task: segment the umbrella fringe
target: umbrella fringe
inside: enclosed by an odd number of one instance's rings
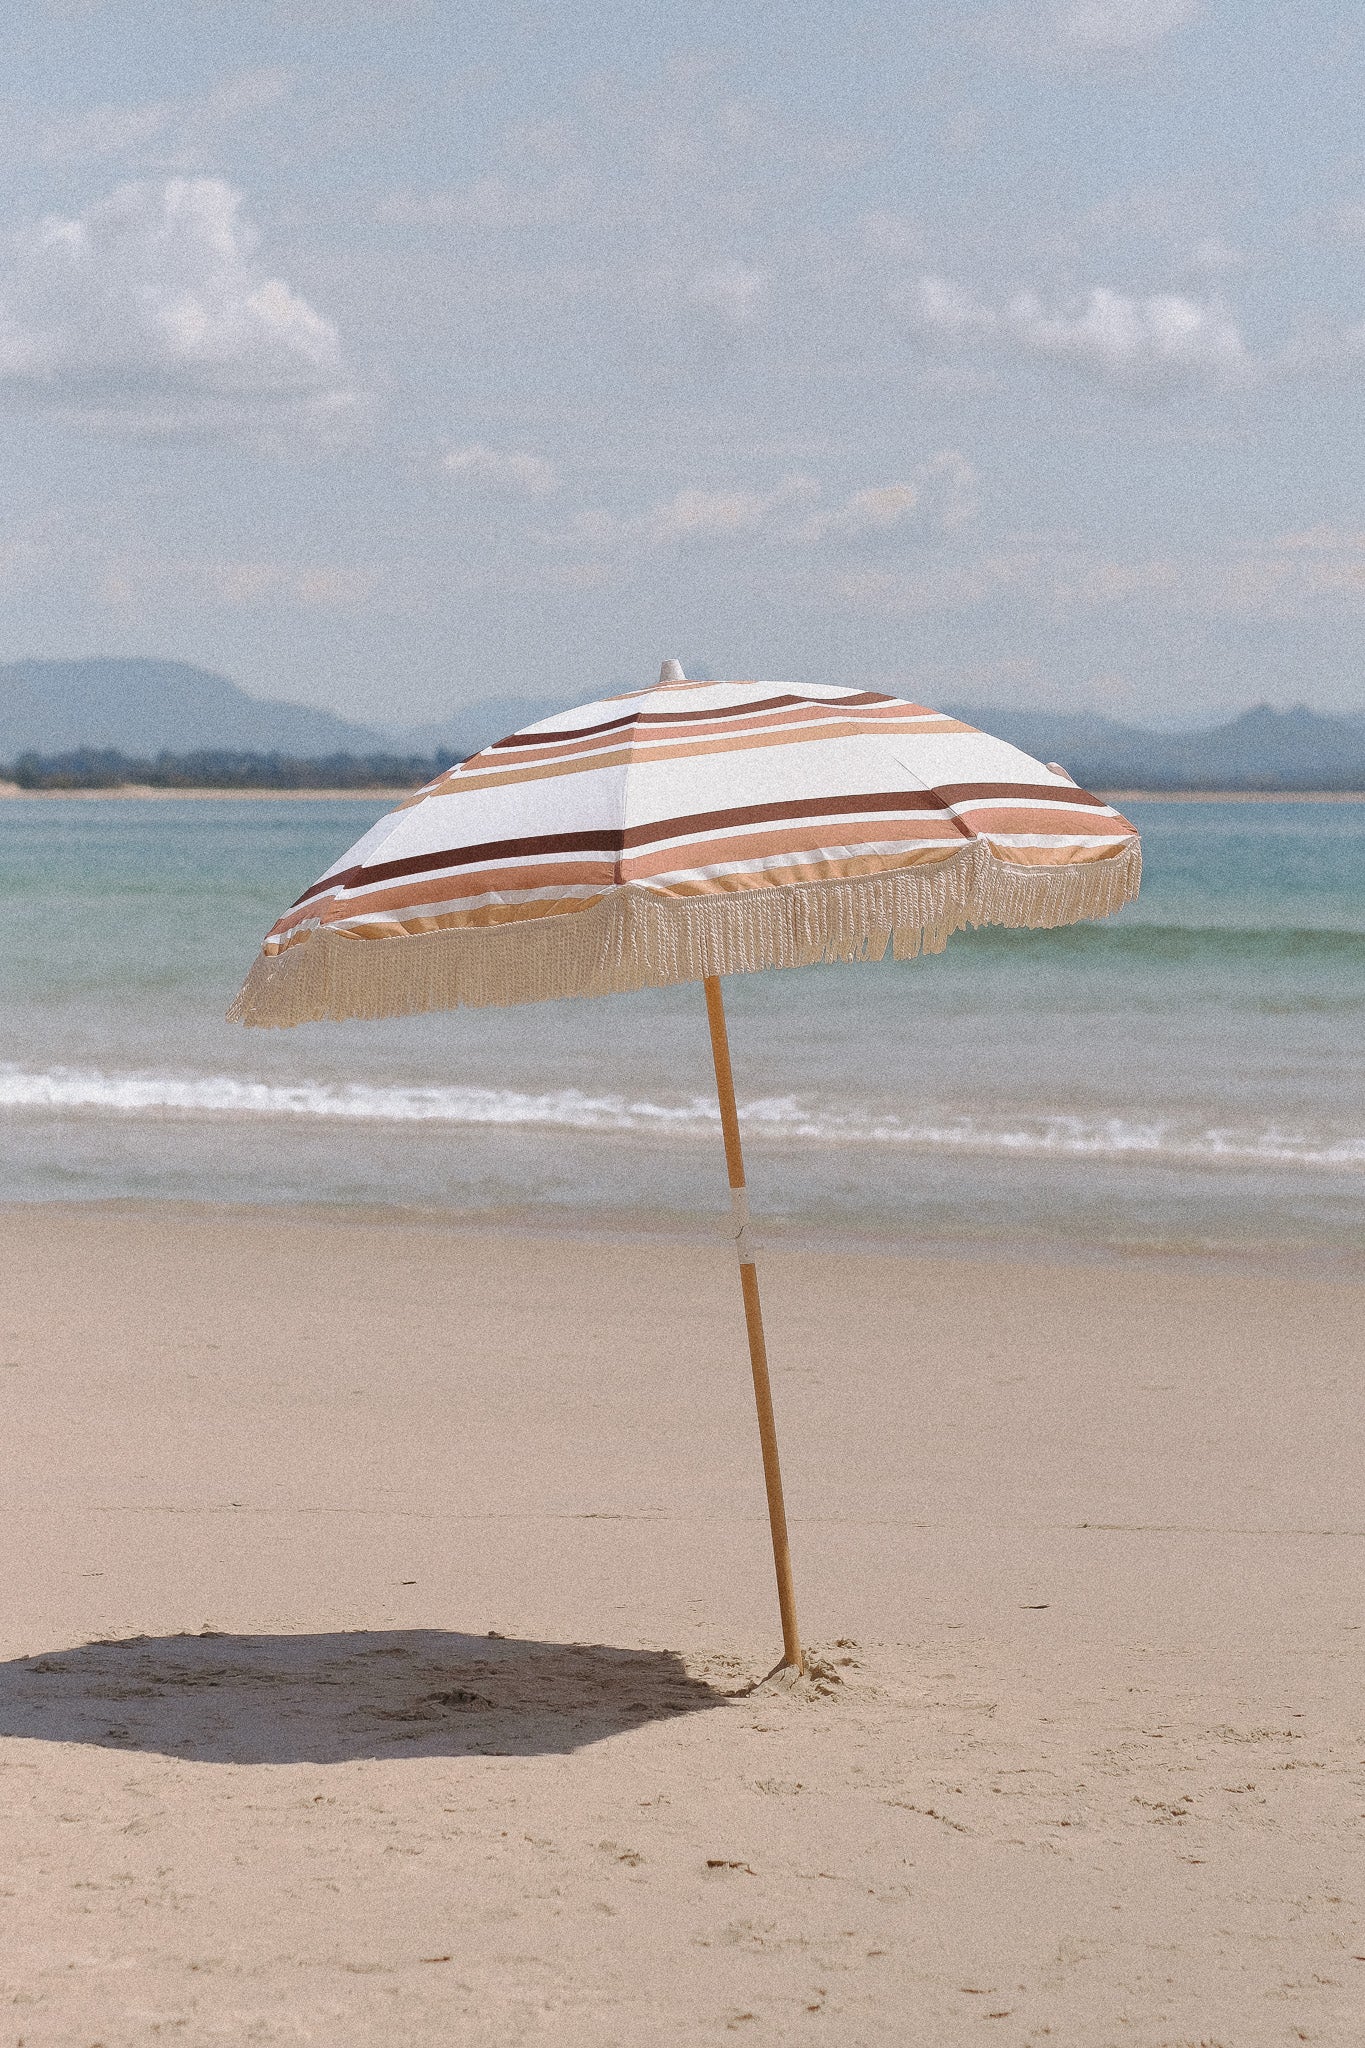
[[[257,1026],[288,1026],[321,1019],[371,1018],[458,1007],[506,1006],[559,997],[606,994],[769,968],[880,959],[890,944],[898,961],[942,951],[952,932],[976,925],[1048,929],[1110,914],[1138,893],[1141,855],[1136,841],[1111,857],[1055,867],[1009,865],[979,841],[945,862],[848,879],[679,898],[634,885],[619,887],[581,911],[493,926],[383,935],[316,926],[277,954],[259,956],[228,1014],[230,1020]]]

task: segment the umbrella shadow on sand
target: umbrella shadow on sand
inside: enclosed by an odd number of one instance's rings
[[[726,1704],[728,1694],[689,1674],[674,1652],[470,1636],[436,1629],[267,1636],[206,1633],[97,1642],[0,1663],[0,1736],[60,1741],[202,1762],[261,1764],[490,1755],[523,1756],[566,1754],[649,1723]]]

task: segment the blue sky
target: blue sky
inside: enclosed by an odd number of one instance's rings
[[[1208,722],[1261,700],[1365,711],[1365,132],[1365,17],[1323,0],[960,0],[958,5],[459,5],[436,0],[12,1],[1,36],[0,655],[153,654],[203,662],[248,686],[373,720],[427,719],[480,695],[581,696],[651,678],[665,653],[713,673],[856,681],[930,700],[1096,708],[1136,722]]]

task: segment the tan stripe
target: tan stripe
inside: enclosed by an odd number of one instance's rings
[[[967,837],[946,813],[929,811],[906,814],[853,812],[844,817],[788,820],[759,819],[743,831],[731,819],[715,836],[694,832],[638,851],[594,857],[548,852],[536,862],[510,852],[505,859],[456,868],[420,867],[408,878],[366,883],[363,871],[348,886],[309,895],[290,914],[296,921],[312,911],[334,918],[429,900],[434,891],[449,901],[495,889],[511,894],[556,883],[607,885],[649,874],[685,874],[728,859],[762,860],[780,858],[793,851],[847,850],[901,840],[914,843],[962,845]]]
[[[541,889],[573,890],[584,886],[606,892],[619,881],[614,861],[591,865],[573,865],[549,861],[542,868],[488,869],[461,869],[349,894],[314,897],[285,914],[271,929],[278,934],[314,917],[327,924],[432,903],[455,903],[493,892],[514,897]]]
[[[1010,865],[1032,867],[1056,867],[1089,864],[1119,857],[1133,845],[1132,837],[1121,837],[1116,840],[1068,841],[1065,846],[1044,847],[1020,845],[1007,840],[986,839],[986,843],[999,851],[999,857]]]
[[[313,897],[280,919],[273,929],[278,934],[313,916],[325,923],[389,913],[433,900],[452,903],[494,892],[507,897],[548,887],[569,888],[587,885],[603,891],[627,881],[690,876],[715,864],[734,861],[777,862],[793,854],[818,853],[830,844],[830,825],[818,823],[781,830],[765,824],[744,835],[691,839],[622,859],[570,860],[549,855],[540,865],[521,862],[424,873],[402,882]],[[902,840],[936,854],[939,848],[964,845],[964,836],[942,814],[928,813],[907,820],[892,816],[875,820],[875,832],[864,818],[850,819],[851,835],[829,851],[836,862],[858,848]],[[875,861],[887,858],[879,853],[866,856]]]
[[[711,837],[702,834],[596,857],[549,853],[537,862],[515,857],[456,868],[418,868],[411,876],[366,884],[362,876],[350,888],[318,891],[277,921],[274,931],[280,934],[314,915],[329,923],[403,908],[437,899],[449,903],[493,893],[509,897],[550,887],[609,888],[622,881],[670,880],[733,861],[776,867],[792,854],[827,853],[836,861],[864,848],[874,861],[889,858],[885,850],[892,841],[926,850],[953,849],[979,836],[1025,865],[1065,863],[1069,859],[1105,858],[1128,842],[1119,832],[1076,834],[1072,815],[1053,813],[1050,821],[1073,829],[1039,833],[1049,815],[1024,814],[1016,838],[1003,828],[991,833],[967,833],[946,814],[932,812],[849,816],[844,820],[756,820],[748,830],[730,828]],[[1051,847],[1021,843],[1041,836],[1053,840]],[[840,821],[846,828],[842,839],[831,838]]]
[[[957,845],[919,846],[894,856],[868,854],[813,861],[800,854],[777,865],[713,876],[681,873],[652,885],[656,894],[682,899],[738,895],[806,882],[840,881],[937,864],[952,857]],[[354,921],[326,919],[329,928],[360,939],[383,938],[457,928],[493,928],[588,910],[612,892],[607,889],[584,896],[488,905],[404,919],[375,918],[372,911],[352,914]],[[1117,845],[1088,846],[1073,842],[1064,848],[1008,848],[1010,865],[1038,868],[1097,864],[1125,853],[1130,842],[1122,839]],[[277,930],[267,939],[265,950],[274,954],[309,937],[308,929]]]
[[[777,679],[685,679],[657,683],[637,691],[624,693],[596,701],[608,703],[621,703],[642,700],[673,691],[697,691],[710,688],[783,690],[792,693],[812,686]],[[846,694],[850,696],[881,694],[859,691],[849,687]],[[890,698],[885,701],[898,701]]]
[[[619,884],[615,861],[576,865],[552,861],[540,869],[527,867],[463,869],[345,896],[314,899],[302,909],[319,915],[325,922],[399,909],[436,900],[453,903],[493,892],[511,897],[544,888],[573,889],[586,885],[603,891]]]
[[[878,820],[873,830],[866,820],[851,821],[848,837],[833,843],[829,824],[805,826],[777,833],[770,827],[744,835],[729,835],[624,857],[621,877],[628,882],[685,874],[718,863],[735,860],[776,862],[794,854],[821,853],[836,861],[874,843],[879,846],[899,841],[908,846],[923,847],[935,857],[939,848],[956,849],[967,843],[960,831],[954,829],[950,821],[932,816],[926,818]]]
[[[395,806],[395,812],[412,808],[429,797],[538,779],[534,769],[576,773],[578,765],[610,767],[635,759],[661,760],[690,758],[697,753],[730,751],[732,734],[772,732],[793,741],[801,737],[859,737],[870,733],[914,737],[978,731],[962,721],[887,699],[884,704],[847,710],[842,700],[820,701],[776,710],[722,727],[700,712],[695,731],[681,724],[667,731],[635,728],[619,729],[607,738],[590,737],[561,741],[547,734],[539,746],[520,749],[514,757],[498,757],[490,747],[460,762]],[[818,734],[807,735],[791,730],[797,719],[811,718],[822,727]]]
[[[654,889],[661,896],[692,898],[716,895],[731,896],[807,881],[837,881],[936,863],[950,857],[953,849],[944,847],[913,851],[901,856],[872,855],[819,862],[799,860],[783,867],[779,879],[766,872],[734,872],[721,876],[680,877]],[[363,913],[352,922],[337,923],[327,919],[328,928],[359,938],[379,938],[457,928],[491,928],[589,909],[611,891],[586,897],[515,904],[503,903],[415,918],[377,919]],[[307,937],[308,932],[296,930],[292,935],[272,933],[266,950],[278,951]]]
[[[756,872],[737,870],[718,876],[679,876],[654,885],[661,895],[684,898],[714,895],[732,895],[811,882],[829,882],[940,864],[953,856],[963,843],[959,841],[956,847],[944,846],[913,848],[899,855],[869,854],[814,861],[800,855],[778,867]]]
[[[774,694],[733,703],[676,711],[650,709],[647,705],[633,714],[618,715],[613,718],[558,728],[553,736],[565,742],[581,738],[601,737],[611,730],[626,731],[633,725],[650,726],[681,726],[703,717],[719,726],[761,712],[785,710],[794,711],[801,703],[813,701],[790,688]],[[528,745],[538,743],[534,728],[523,728],[492,743],[487,751],[493,755],[504,749],[519,753]],[[584,717],[596,707],[588,706],[580,713],[563,714],[567,716]],[[847,700],[853,704],[860,701],[855,693]]]
[[[789,886],[808,880],[840,880],[937,864],[952,858],[957,849],[947,846],[911,848],[902,854],[891,856],[880,854],[853,855],[816,863],[800,857],[753,872],[737,872],[715,877],[690,877],[682,875],[652,884],[662,895],[681,896],[745,892],[752,889]],[[1116,857],[1126,850],[1126,844],[1104,849],[1025,849],[1043,857],[1020,861],[1011,850],[1009,864],[1035,867],[1081,865]]]
[[[819,702],[757,710],[746,716],[728,715],[723,721],[708,712],[658,725],[615,723],[609,731],[510,735],[519,740],[515,753],[501,754],[505,740],[473,756],[450,772],[461,776],[498,767],[567,759],[626,746],[654,751],[673,741],[723,742],[730,735],[852,720],[862,729],[922,734],[974,730],[957,721],[932,715],[924,719],[908,718],[904,708],[895,704],[849,707],[837,702]],[[481,764],[471,771],[470,762]]]
[[[892,701],[873,706],[836,700],[757,708],[743,715],[733,707],[724,718],[708,712],[656,721],[617,722],[609,729],[583,732],[512,735],[520,741],[514,756],[502,756],[498,750],[506,741],[471,758],[488,761],[540,759],[549,754],[562,757],[627,742],[641,747],[662,745],[671,739],[724,739],[727,735],[810,723],[852,721],[869,730],[907,731],[917,735],[942,732],[970,732],[976,729],[937,713],[919,715]]]
[[[812,729],[782,730],[720,741],[713,739],[690,746],[666,745],[644,754],[634,746],[623,747],[579,761],[549,761],[545,765],[527,768],[519,762],[515,768],[493,772],[456,770],[450,789],[438,793],[459,794],[462,790],[496,788],[595,769],[713,755],[762,747],[867,736],[868,728],[845,720],[836,726],[824,725]],[[908,726],[881,726],[878,732],[910,733]]]
[[[1080,838],[1091,836],[1096,829],[1103,829],[1106,836],[1123,831],[1122,822],[1100,810],[1088,813],[1040,801],[1029,806],[993,804],[950,807],[949,812],[965,836],[986,837],[1003,832],[1049,832]]]
[[[495,905],[468,911],[402,920],[359,920],[353,925],[332,925],[328,928],[342,935],[361,939],[398,937],[403,935],[457,928],[488,928],[523,923],[549,916],[564,915],[591,908],[602,899],[600,895],[587,898],[572,898],[519,905]],[[263,950],[278,953],[311,937],[310,929],[297,929],[281,939],[272,933]]]
[[[388,916],[389,907],[398,912],[431,895],[411,888],[387,892],[378,900],[367,899],[363,907],[334,899],[313,902],[290,923],[283,918],[270,934],[274,951],[306,935],[300,925],[321,926],[364,937],[466,926],[485,927],[583,910],[611,892],[611,885],[583,896],[500,902],[464,910],[452,909],[416,916]],[[945,858],[953,849],[937,846],[898,856],[872,854],[815,862],[799,857],[774,874],[762,868],[715,877],[684,869],[653,884],[659,894],[685,896],[745,892],[804,879],[843,879]],[[459,895],[489,893],[497,879],[484,874],[477,878],[484,886],[442,895],[441,902],[457,901]]]
[[[960,840],[918,840],[891,847],[883,843],[825,851],[818,843],[770,848],[760,854],[742,841],[718,843],[684,865],[661,860],[631,865],[624,875],[565,871],[555,866],[542,872],[464,871],[453,877],[368,892],[362,897],[316,899],[292,916],[281,919],[274,929],[277,934],[311,919],[329,925],[392,915],[435,904],[454,908],[492,896],[507,902],[534,899],[546,891],[603,893],[625,884],[645,884],[667,890],[690,880],[708,880],[712,869],[743,867],[761,880],[766,875],[776,887],[786,879],[788,864],[817,858],[833,874],[850,858],[871,863],[872,867],[897,863],[910,852],[925,858],[940,859],[964,843]]]
[[[623,826],[600,825],[588,830],[511,837],[481,843],[436,847],[388,861],[372,860],[325,877],[305,890],[292,908],[339,893],[427,879],[437,873],[458,870],[474,872],[520,860],[541,864],[550,857],[605,857],[614,860],[625,850],[671,845],[684,855],[690,844],[721,832],[768,827],[781,834],[805,824],[889,817],[949,815],[951,798],[959,807],[978,799],[1018,801],[1018,786],[991,784],[790,798]],[[1105,805],[1075,788],[1055,793],[1037,815],[1046,824],[1049,808],[1057,808],[1070,824],[1071,804],[1097,818],[1108,814]],[[1065,841],[1068,833],[1048,835]]]

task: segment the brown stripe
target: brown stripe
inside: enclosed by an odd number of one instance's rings
[[[617,885],[677,875],[689,876],[701,869],[738,862],[771,864],[820,856],[835,864],[850,858],[877,860],[888,857],[884,852],[867,853],[868,837],[860,831],[848,843],[833,848],[819,823],[760,835],[709,838],[703,845],[648,851],[620,860],[553,859],[536,866],[513,865],[453,872],[439,879],[424,876],[367,889],[362,898],[336,898],[313,907],[311,914],[326,922],[381,915],[434,901],[453,904],[462,898],[492,894],[511,899],[550,889],[565,891],[581,885],[603,892]],[[925,821],[891,820],[875,828],[878,847],[909,842],[943,853],[961,848],[962,838],[946,815],[935,815]],[[302,917],[306,912],[291,912],[281,925]]]
[[[494,744],[498,749],[512,744],[536,751],[528,756],[516,755],[507,772],[524,758],[555,760],[594,758],[626,742],[627,751],[638,741],[650,745],[649,759],[656,759],[670,740],[694,741],[701,744],[727,745],[736,731],[782,738],[809,725],[843,721],[850,730],[879,733],[888,731],[921,734],[927,722],[890,701],[884,706],[853,706],[857,717],[849,721],[849,699],[803,700],[778,712],[745,706],[743,722],[735,715],[742,707],[728,707],[725,726],[719,733],[712,713],[693,713],[615,721],[585,734],[523,732]],[[483,757],[475,755],[453,772],[462,780],[467,772],[488,772],[469,768]],[[945,729],[972,730],[945,719],[938,722]],[[664,726],[662,732],[638,732],[643,724]]]
[[[494,866],[367,887],[362,897],[337,898],[289,912],[273,929],[278,936],[310,914],[326,923],[381,916],[432,901],[451,905],[462,898],[493,894],[507,900],[545,891],[586,885],[599,894],[621,884],[655,883],[678,890],[699,886],[702,872],[739,862],[772,887],[784,883],[792,861],[813,873],[812,856],[822,872],[835,875],[897,865],[913,847],[916,859],[940,859],[963,844],[963,835],[947,812],[908,818],[887,818],[874,827],[864,824],[836,848],[822,823],[704,839],[615,859],[547,858],[542,864]],[[1054,864],[1107,856],[1114,850],[1113,839],[1082,841],[1068,834],[1061,848],[1014,847],[1009,830],[993,824],[982,836],[1009,848],[1008,857],[1020,864]]]
[[[432,852],[370,866],[360,865],[323,879],[304,892],[290,908],[296,908],[319,894],[421,874],[500,860],[568,852],[620,854],[623,836],[619,827],[597,830],[488,842],[476,846]]]
[[[500,868],[486,871],[470,870],[430,879],[424,877],[367,890],[363,897],[337,898],[313,906],[310,914],[326,922],[379,915],[432,901],[453,903],[465,898],[492,894],[514,899],[553,888],[569,894],[577,886],[589,886],[604,894],[620,882],[614,859],[594,863],[553,861],[537,868]],[[304,914],[290,912],[281,923]]]
[[[1015,801],[1026,798],[1052,803],[1107,809],[1102,799],[1074,785],[1011,782],[1007,783],[947,786],[936,785],[936,794],[948,805],[980,799],[1003,798]]]
[[[621,766],[655,767],[660,763],[770,747],[829,742],[843,738],[918,736],[923,728],[904,719],[884,720],[874,727],[865,719],[841,716],[735,728],[723,735],[674,733],[641,737],[633,733],[592,745],[592,751],[547,747],[534,754],[508,756],[497,762],[476,766],[485,757],[472,757],[452,781],[432,794],[462,794],[471,790],[508,788],[533,780],[600,771]],[[946,721],[938,730],[954,730]]]
[[[1027,807],[1001,802],[975,807],[966,813],[953,814],[972,837],[989,837],[1010,834],[1061,836],[1076,841],[1123,836],[1123,827],[1109,817],[1097,816],[1091,821],[1080,821],[1075,815],[1047,805]]]
[[[1028,784],[1000,784],[817,797],[737,807],[631,827],[522,837],[415,855],[396,861],[359,866],[315,883],[291,907],[295,908],[319,894],[421,874],[515,858],[523,859],[569,852],[619,854],[630,848],[670,839],[685,840],[733,827],[806,818],[834,818],[885,813],[908,815],[925,812],[948,813],[952,803],[978,798],[1037,796],[1056,803],[1104,809],[1099,800],[1078,789]],[[965,838],[971,836],[969,827],[956,819],[957,828]]]
[[[758,870],[734,870],[718,876],[679,875],[660,881],[636,878],[635,885],[662,896],[682,899],[745,894],[811,881],[850,879],[937,864],[953,855],[952,842],[915,844],[897,853],[849,854],[812,861],[799,849]],[[471,910],[442,910],[423,916],[396,917],[387,913],[388,904],[399,909],[420,899],[420,890],[386,893],[375,902],[367,899],[364,907],[329,905],[320,912],[322,924],[359,938],[375,938],[461,927],[495,927],[588,910],[610,892],[610,886],[589,895],[494,903]],[[1009,848],[1011,865],[1054,869],[1082,865],[1100,865],[1119,853],[1113,845],[1073,844],[1061,849]],[[300,928],[285,917],[266,938],[266,953],[280,952],[308,938],[313,927]],[[560,870],[543,870],[552,883],[562,879]]]
[[[430,852],[370,866],[360,865],[317,882],[290,907],[295,908],[319,894],[424,873],[515,858],[529,858],[568,852],[621,854],[626,848],[671,838],[683,839],[731,826],[772,822],[784,819],[851,816],[859,813],[941,811],[945,808],[933,791],[895,792],[853,796],[798,799],[676,818],[649,825],[524,837]]]
[[[896,701],[879,697],[876,693],[860,692],[832,699],[813,699],[794,694],[786,694],[729,706],[673,712],[643,712],[630,714],[586,728],[565,729],[549,733],[517,732],[493,743],[483,752],[490,753],[506,748],[550,744],[595,736],[638,724],[649,725],[684,721],[701,722],[747,715],[757,712],[802,705],[838,706]]]

